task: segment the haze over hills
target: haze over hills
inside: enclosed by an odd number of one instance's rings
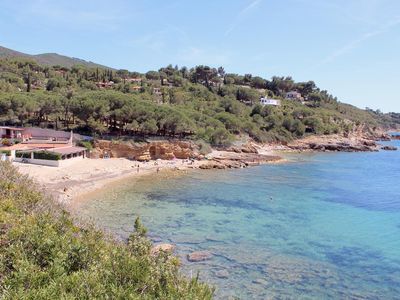
[[[94,63],[95,62],[87,61],[82,59],[71,57],[66,56],[55,53],[46,53],[34,55],[24,53],[4,47],[0,46],[0,58],[11,57],[22,57],[32,59],[38,63],[44,65],[50,66],[57,65],[65,67],[70,68],[74,65],[82,65],[89,68],[96,67],[111,69],[113,69],[106,66]]]

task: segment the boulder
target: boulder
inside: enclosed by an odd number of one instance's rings
[[[212,253],[208,251],[195,251],[197,252],[193,252],[187,255],[187,260],[191,262],[198,262],[208,260],[212,258]]]
[[[379,136],[375,138],[377,139],[375,140],[380,141],[389,141],[391,140],[391,136],[388,134],[384,133]]]
[[[382,150],[392,151],[396,151],[397,149],[398,148],[394,146],[390,146],[389,145],[381,147]]]

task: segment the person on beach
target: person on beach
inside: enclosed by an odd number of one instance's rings
[[[140,165],[138,163],[137,168],[137,173],[139,173],[139,171]]]
[[[158,166],[157,171],[158,174],[160,170],[160,169]]]

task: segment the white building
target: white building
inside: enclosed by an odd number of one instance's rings
[[[281,105],[281,101],[277,99],[272,99],[263,97],[261,98],[260,99],[260,104],[264,106],[267,105],[279,106]]]

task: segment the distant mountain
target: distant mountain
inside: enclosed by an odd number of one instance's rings
[[[47,65],[51,66],[58,65],[70,68],[74,65],[78,64],[87,67],[95,67],[113,69],[106,66],[94,63],[90,61],[86,61],[82,59],[70,57],[62,55],[55,53],[48,53],[33,55],[28,54],[17,51],[7,48],[0,46],[0,58],[11,57],[22,57],[32,59],[38,63],[43,65]]]

